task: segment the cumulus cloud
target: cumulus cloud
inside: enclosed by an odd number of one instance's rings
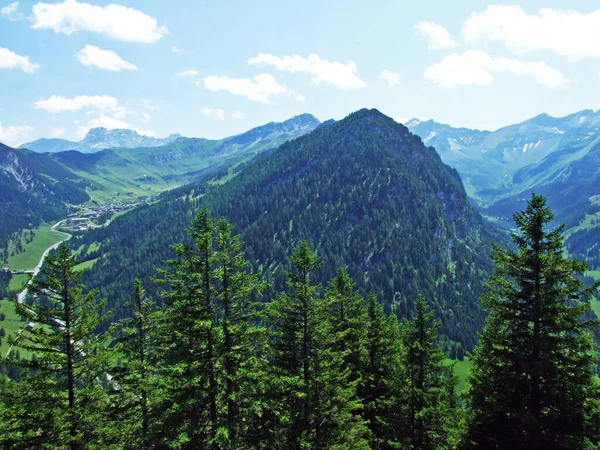
[[[91,109],[97,110],[101,112],[112,112],[121,110],[117,98],[108,95],[94,96],[77,96],[70,99],[60,95],[53,95],[46,99],[42,99],[34,103],[35,109],[41,109],[54,114],[64,112],[71,111],[69,112]]]
[[[16,21],[24,19],[24,15],[18,12],[19,3],[18,1],[9,4],[5,6],[0,9],[0,15],[7,18],[12,21]]]
[[[225,113],[223,109],[214,109],[205,107],[200,109],[195,110],[204,116],[214,118],[222,121],[225,120]]]
[[[288,89],[284,86],[278,83],[272,75],[267,73],[263,73],[255,76],[253,79],[245,78],[232,78],[225,76],[208,76],[203,81],[204,87],[212,91],[227,91],[235,95],[244,96],[253,101],[269,104],[272,103],[271,96],[280,95],[289,93]]]
[[[98,47],[91,45],[87,45],[76,54],[78,61],[85,66],[94,66],[100,69],[109,71],[138,70],[135,65],[122,59],[119,55],[112,51],[108,50],[103,50]]]
[[[400,84],[399,75],[398,73],[395,73],[387,69],[384,69],[378,77],[388,82],[389,86],[393,88],[394,87],[398,86]]]
[[[430,80],[442,87],[450,87],[460,85],[490,85],[494,82],[493,73],[507,72],[517,76],[532,76],[540,84],[552,88],[566,87],[570,82],[561,72],[549,66],[544,62],[528,62],[504,58],[494,58],[482,51],[471,50],[461,54],[449,54],[441,62],[428,67],[425,71],[425,78]]]
[[[31,62],[28,56],[22,56],[15,53],[6,48],[0,48],[0,69],[12,69],[17,68],[21,70],[26,73],[34,73],[40,66],[39,64]]]
[[[188,69],[190,70],[184,70],[176,73],[175,76],[179,78],[194,77],[198,75],[198,71],[193,69]]]
[[[239,111],[234,111],[232,114],[232,118],[236,120],[244,119],[247,115],[245,112]]]
[[[0,123],[0,141],[8,145],[15,147],[29,140],[29,137],[33,129],[31,126],[25,125],[21,125],[3,126],[1,121]]]
[[[363,87],[367,84],[356,75],[357,69],[356,64],[351,61],[346,65],[336,61],[331,62],[321,58],[316,54],[311,54],[306,58],[302,57],[298,55],[278,57],[268,53],[260,53],[257,57],[248,59],[249,64],[254,65],[270,65],[282,71],[304,73],[310,74],[315,76],[310,80],[312,84],[326,83],[341,89],[351,89]]]
[[[415,25],[415,30],[418,35],[425,37],[429,40],[428,48],[432,50],[455,47],[456,43],[446,29],[442,26],[434,22],[420,22]]]
[[[501,42],[514,53],[520,54],[542,50],[551,51],[575,60],[600,57],[600,9],[587,13],[582,13],[572,10],[563,10],[547,8],[541,8],[537,14],[526,14],[520,6],[498,5],[489,5],[485,11],[478,13],[474,13],[464,22],[461,32],[466,42],[472,44],[489,41]]]
[[[85,3],[80,3],[75,0],[66,0],[62,3],[56,3],[52,4],[40,2],[33,6],[33,29],[51,29],[58,33],[63,33],[68,35],[81,31],[85,31],[100,34],[116,40],[128,42],[155,43],[169,33],[165,26],[158,26],[156,19],[138,10],[120,5],[110,4],[104,7]]]

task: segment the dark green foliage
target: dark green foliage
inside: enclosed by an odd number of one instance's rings
[[[488,283],[483,302],[489,313],[487,323],[473,358],[470,395],[471,415],[467,446],[475,448],[504,448],[508,446],[523,448],[582,448],[588,436],[597,443],[597,422],[589,422],[588,411],[597,411],[593,366],[598,361],[590,331],[598,325],[597,321],[583,319],[590,308],[587,301],[596,287],[584,288],[579,278],[586,266],[582,262],[566,258],[563,253],[563,225],[548,231],[548,223],[554,218],[543,197],[533,194],[526,209],[513,216],[518,230],[511,235],[516,247],[515,251],[494,247],[495,272]]]
[[[102,286],[102,293],[112,301],[118,316],[124,290],[134,275],[140,274],[144,282],[161,260],[171,257],[164,242],[183,242],[182,231],[200,205],[207,205],[216,215],[228,217],[242,234],[246,243],[246,256],[257,270],[262,266],[265,275],[278,291],[284,288],[285,269],[289,264],[288,250],[304,238],[323,257],[324,267],[316,276],[320,283],[333,278],[337,267],[344,266],[362,294],[373,291],[384,304],[386,313],[394,312],[402,318],[415,312],[414,300],[420,291],[430,299],[441,322],[441,332],[445,340],[460,341],[468,350],[475,345],[477,331],[483,326],[483,315],[477,300],[481,293],[481,280],[489,274],[489,239],[493,233],[469,203],[457,172],[442,163],[434,149],[426,147],[403,126],[374,110],[361,110],[340,121],[284,144],[276,150],[259,156],[237,176],[223,186],[193,185],[170,192],[157,204],[139,209],[116,220],[110,227],[85,234],[82,243],[101,242],[108,256],[85,275],[88,284]]]
[[[428,309],[423,297],[419,296],[417,303],[417,313],[413,319],[404,323],[402,329],[402,361],[399,392],[400,391],[403,428],[410,448],[419,449],[436,449],[453,448],[457,442],[456,432],[459,421],[459,411],[456,406],[455,393],[456,380],[449,366],[443,362],[448,357],[439,348],[437,343],[439,325],[434,318],[433,312]]]
[[[26,402],[19,402],[10,410],[5,432],[1,434],[3,448],[59,448],[80,449],[84,443],[90,448],[108,447],[103,430],[105,422],[104,399],[105,395],[101,385],[102,378],[107,372],[107,354],[101,341],[94,333],[103,316],[103,302],[97,302],[97,290],[83,294],[83,286],[79,283],[80,273],[74,270],[77,262],[66,245],[61,245],[55,254],[49,254],[39,274],[31,283],[30,289],[35,295],[33,306],[17,303],[17,312],[30,323],[10,339],[13,346],[34,353],[36,357],[30,360],[21,359],[13,362],[24,368],[23,379],[12,391],[26,396]]]
[[[281,294],[267,306],[272,332],[272,374],[275,392],[274,406],[283,425],[280,440],[285,448],[295,449],[304,448],[368,448],[368,428],[359,413],[362,406],[356,394],[357,380],[352,380],[352,371],[348,364],[350,353],[340,347],[340,341],[347,333],[340,329],[339,315],[332,316],[335,298],[325,299],[320,296],[320,286],[313,283],[314,274],[322,265],[319,257],[311,250],[306,241],[302,241],[291,254],[292,268],[288,275],[289,294]],[[342,283],[351,288],[351,281],[343,278]]]
[[[126,305],[132,310],[132,318],[122,320],[114,325],[113,330],[115,345],[113,349],[121,362],[117,367],[110,369],[113,375],[112,384],[115,388],[112,415],[114,419],[119,421],[119,439],[124,448],[134,448],[145,449],[150,447],[150,415],[149,394],[152,388],[152,378],[153,372],[150,364],[153,348],[153,334],[155,330],[153,318],[154,303],[146,298],[145,291],[140,280],[135,278],[133,300]]]

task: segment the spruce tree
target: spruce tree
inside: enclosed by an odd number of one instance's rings
[[[458,416],[454,400],[454,390],[456,381],[451,370],[445,362],[446,356],[437,344],[439,323],[435,320],[433,312],[428,310],[424,297],[419,295],[416,304],[416,314],[412,320],[405,321],[402,328],[402,344],[403,365],[400,378],[403,387],[401,390],[404,431],[408,437],[408,447],[415,449],[436,449],[451,448],[455,441],[455,434]]]
[[[97,301],[98,289],[84,293],[84,288],[79,281],[81,273],[75,269],[77,259],[66,245],[62,243],[56,253],[48,254],[38,275],[32,280],[29,289],[35,296],[31,306],[17,302],[16,311],[27,320],[27,325],[12,338],[12,346],[32,353],[33,358],[14,361],[26,369],[25,375],[17,388],[23,396],[13,410],[11,433],[4,435],[0,439],[10,439],[19,436],[15,443],[15,448],[65,448],[72,449],[110,447],[103,429],[106,425],[105,392],[102,387],[108,367],[108,357],[101,339],[95,335],[98,324],[107,317],[103,314],[104,302]]]
[[[263,361],[259,356],[261,338],[264,334],[264,329],[257,324],[261,308],[256,298],[268,286],[260,280],[258,274],[250,273],[248,261],[244,257],[243,245],[238,234],[233,236],[233,227],[226,219],[220,219],[216,227],[215,280],[215,289],[218,306],[219,345],[217,350],[219,373],[219,404],[220,430],[218,442],[222,448],[242,449],[257,431],[248,427],[256,424],[254,415],[261,406],[260,386],[254,385],[259,382],[263,369]]]
[[[525,210],[513,215],[518,229],[511,234],[515,249],[505,249],[495,246],[492,255],[496,269],[486,286],[487,291],[482,300],[489,313],[486,325],[474,354],[470,394],[471,414],[466,446],[473,448],[504,448],[559,449],[582,448],[587,436],[593,435],[597,425],[587,420],[587,411],[592,410],[597,399],[593,368],[597,358],[591,332],[598,322],[587,319],[590,308],[588,300],[597,285],[585,289],[579,278],[586,269],[585,263],[565,257],[563,243],[563,226],[550,230],[549,225],[554,217],[544,197],[533,194]]]
[[[159,270],[158,283],[169,288],[162,294],[165,301],[164,307],[157,315],[159,322],[156,335],[157,346],[154,364],[158,365],[157,376],[158,384],[154,423],[153,441],[159,445],[174,445],[184,449],[211,448],[215,446],[218,429],[215,357],[216,347],[215,310],[213,300],[214,256],[213,252],[214,224],[206,207],[196,216],[187,232],[193,241],[193,245],[181,244],[172,245],[178,257],[167,262],[170,268]]]
[[[349,351],[340,348],[340,339],[347,333],[339,331],[339,311],[334,314],[332,309],[335,299],[327,300],[320,296],[320,286],[312,283],[313,274],[322,266],[318,255],[312,251],[306,242],[302,241],[292,252],[292,271],[288,274],[291,294],[281,294],[268,305],[269,319],[272,327],[274,386],[278,391],[278,410],[284,430],[281,434],[283,448],[368,448],[368,428],[358,412],[362,406],[356,394],[356,381],[351,380],[351,370],[346,361]]]
[[[402,431],[400,425],[399,412],[402,406],[399,393],[402,389],[398,376],[402,367],[401,360],[401,351],[400,328],[397,318],[393,316],[386,317],[382,307],[373,293],[368,298],[367,310],[365,343],[366,361],[364,365],[361,385],[358,392],[363,404],[363,416],[371,432],[371,448],[378,449],[397,448],[400,444]]]
[[[137,277],[134,281],[133,300],[126,305],[130,308],[133,317],[121,320],[111,328],[114,335],[114,351],[121,363],[111,371],[114,375],[112,380],[116,390],[113,414],[114,418],[119,420],[119,438],[126,448],[132,448],[145,449],[150,448],[150,409],[149,398],[152,388],[152,369],[150,362],[153,349],[152,339],[154,328],[153,312],[155,303],[148,299],[141,281]]]

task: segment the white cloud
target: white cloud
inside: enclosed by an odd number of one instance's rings
[[[225,114],[224,110],[220,109],[215,109],[203,107],[205,108],[197,109],[195,110],[204,116],[214,118],[220,120],[225,120]]]
[[[398,73],[395,73],[387,69],[384,69],[379,76],[379,78],[380,78],[387,81],[390,87],[395,87],[399,85],[400,84],[399,75]]]
[[[244,112],[240,111],[234,111],[232,114],[232,118],[238,120],[243,119],[248,115]]]
[[[108,50],[104,50],[92,45],[87,45],[76,54],[78,61],[86,66],[94,66],[100,69],[111,71],[134,70],[138,70],[135,65],[122,59],[119,55],[112,51]]]
[[[457,44],[444,27],[434,22],[420,22],[414,26],[417,34],[427,38],[429,41],[428,49],[435,50],[435,49],[452,48]]]
[[[157,25],[156,19],[138,10],[120,5],[110,4],[104,7],[85,3],[80,3],[75,0],[66,0],[62,3],[56,3],[52,4],[40,2],[33,6],[33,23],[32,28],[39,29],[52,29],[57,33],[63,33],[69,35],[79,31],[85,31],[100,34],[116,40],[130,42],[155,43],[169,33],[166,27]]]
[[[152,102],[151,100],[145,99],[144,98],[143,103],[144,108],[148,110],[148,111],[155,112],[160,110],[160,107]]]
[[[65,128],[61,127],[55,127],[57,128],[52,128],[50,131],[50,136],[54,138],[56,138],[64,134],[65,132]]]
[[[139,119],[144,123],[149,123],[151,120],[151,115],[147,112],[143,111],[145,112],[140,113],[142,114],[142,117]]]
[[[193,77],[198,75],[198,71],[193,69],[188,69],[190,70],[184,70],[176,73],[175,76],[179,78]]]
[[[587,13],[582,13],[572,10],[563,10],[547,8],[540,9],[538,14],[529,15],[518,5],[489,5],[485,11],[480,13],[473,13],[464,23],[462,27],[462,34],[466,42],[472,44],[489,41],[501,42],[512,51],[518,54],[542,50],[551,51],[575,60],[586,58],[600,58],[600,9]]]
[[[346,65],[336,61],[331,62],[320,58],[317,54],[311,54],[306,58],[302,57],[298,55],[278,57],[267,53],[260,53],[257,57],[248,59],[249,64],[254,65],[271,65],[282,71],[293,72],[308,73],[315,76],[310,80],[312,84],[319,84],[323,82],[342,89],[350,89],[364,87],[366,84],[356,75],[357,67],[355,63],[351,61]]]
[[[109,129],[131,129],[142,135],[154,137],[157,135],[153,131],[149,130],[142,130],[134,127],[130,124],[120,119],[102,114],[98,117],[92,119],[84,126],[78,126],[77,134],[81,139],[88,133],[91,128],[103,127]]]
[[[507,72],[519,76],[533,76],[539,84],[552,88],[565,87],[572,81],[565,78],[561,72],[549,66],[544,62],[527,62],[504,58],[493,58],[483,51],[470,50],[462,54],[449,54],[441,62],[428,67],[425,71],[425,78],[430,80],[442,87],[450,87],[458,85],[491,85],[494,80],[492,73],[497,72]]]
[[[4,143],[11,146],[15,147],[29,140],[28,138],[33,130],[32,126],[24,125],[18,125],[8,126],[4,127],[0,121],[0,142]]]
[[[175,45],[172,45],[171,48],[171,52],[176,54],[180,54],[183,50],[184,49],[179,48]]]
[[[5,6],[0,9],[0,15],[7,18],[12,21],[16,21],[24,19],[24,15],[18,12],[19,3],[20,2],[16,1]]]
[[[0,48],[0,69],[9,69],[18,68],[26,73],[34,73],[40,66],[39,64],[31,62],[28,56],[22,56],[15,53],[6,48]]]
[[[224,90],[236,95],[244,96],[253,101],[269,104],[271,101],[270,97],[276,95],[288,94],[289,92],[285,86],[280,85],[272,75],[267,73],[263,73],[255,76],[252,80],[248,78],[230,78],[226,76],[208,76],[203,81],[204,86],[211,91],[219,91]]]
[[[293,95],[295,101],[299,103],[306,101],[306,96],[297,93]]]
[[[73,98],[68,98],[58,95],[53,95],[46,99],[42,99],[34,103],[35,109],[42,109],[53,114],[70,111],[78,111],[91,109],[103,112],[116,112],[123,116],[122,107],[118,105],[118,100],[114,97],[106,95],[98,96],[77,96]]]

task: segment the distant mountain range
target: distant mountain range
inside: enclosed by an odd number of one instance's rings
[[[96,128],[92,128],[81,141],[75,142],[57,138],[43,138],[20,145],[19,148],[28,149],[40,153],[52,153],[71,150],[75,150],[84,153],[90,153],[110,148],[160,147],[172,142],[181,137],[179,134],[172,134],[165,138],[158,138],[141,135],[136,131],[128,129],[108,129],[101,127]]]
[[[0,143],[0,244],[2,248],[10,235],[18,230],[37,226],[42,221],[49,221],[65,216],[68,206],[88,201],[105,202],[119,201],[112,197],[131,198],[153,195],[205,177],[227,178],[243,168],[243,163],[250,160],[260,153],[311,131],[321,124],[313,115],[304,114],[280,123],[270,123],[241,134],[220,140],[212,140],[180,137],[159,147],[114,148],[88,153],[72,150],[53,153],[39,153],[23,148],[14,149]],[[135,136],[131,130],[113,130],[108,133],[112,136]],[[103,135],[90,132],[86,138],[88,143],[92,143],[92,137]]]
[[[578,212],[572,206],[581,209],[587,201],[582,202],[570,195],[568,199],[560,193],[568,186],[557,187],[568,179],[570,186],[578,186],[586,192],[600,193],[600,187],[595,175],[589,173],[574,177],[573,169],[594,158],[596,153],[600,151],[600,112],[585,110],[560,118],[542,114],[518,124],[511,125],[492,132],[453,127],[435,122],[413,119],[406,124],[410,130],[420,136],[425,144],[434,147],[446,163],[456,168],[462,177],[469,195],[492,214],[504,214],[519,208],[532,190],[549,196],[551,201],[555,198],[555,208],[560,209],[563,220]]]

